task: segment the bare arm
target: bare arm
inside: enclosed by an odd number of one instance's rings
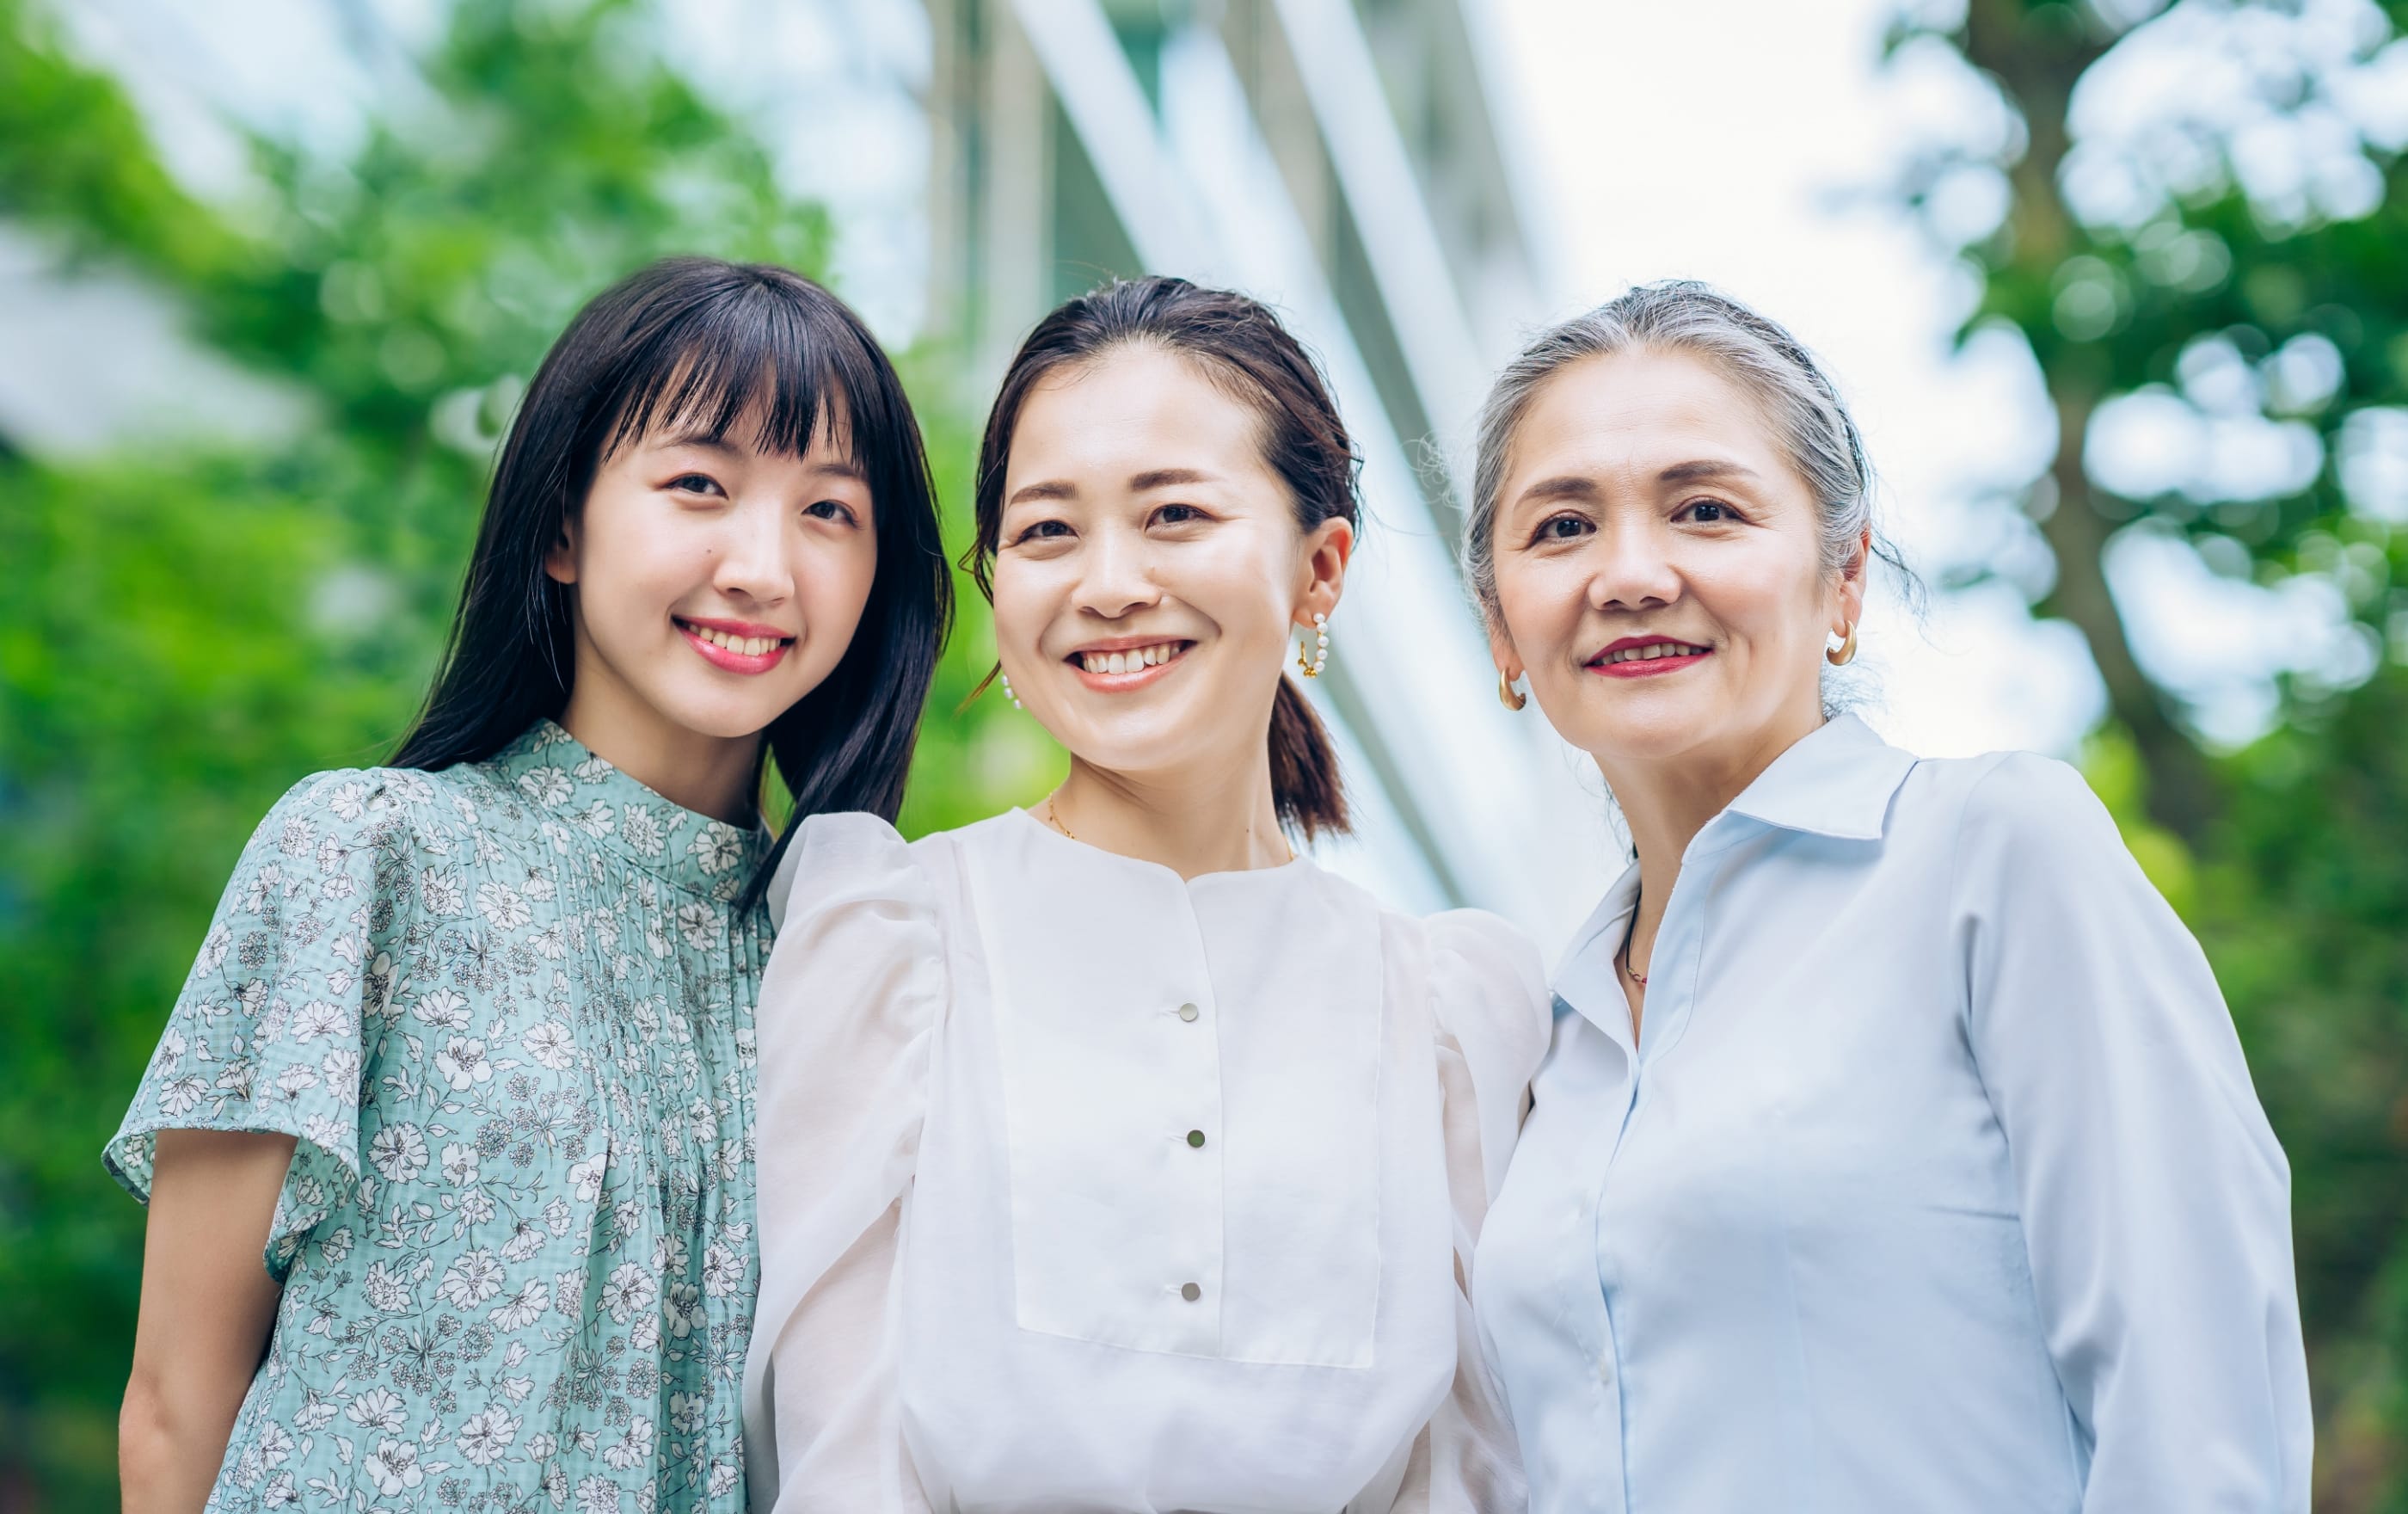
[[[158,1132],[133,1364],[120,1420],[120,1465],[123,1514],[199,1514],[214,1484],[237,1411],[266,1348],[281,1288],[266,1272],[263,1249],[296,1142],[289,1134],[174,1130]]]

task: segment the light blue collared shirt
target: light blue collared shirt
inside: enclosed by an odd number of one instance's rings
[[[1692,840],[1656,940],[1639,1046],[1614,965],[1640,882],[1635,865],[1609,892],[1561,963],[1555,1041],[1507,1178],[1480,1239],[1473,1285],[1483,1341],[1510,1403],[1538,1510],[1629,1514],[2305,1514],[2312,1431],[2290,1246],[2287,1165],[2258,1103],[2229,1017],[2200,947],[2140,871],[2078,773],[2029,755],[1920,762],[1843,716],[1795,744]]]

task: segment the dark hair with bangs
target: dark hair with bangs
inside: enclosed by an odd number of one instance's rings
[[[1004,482],[1016,425],[1030,392],[1051,373],[1089,365],[1124,347],[1154,346],[1182,355],[1255,413],[1264,460],[1287,486],[1298,531],[1310,532],[1333,517],[1359,529],[1359,455],[1313,358],[1266,306],[1249,296],[1164,275],[1111,282],[1063,304],[1037,324],[1010,362],[985,427],[977,471],[974,538],[964,560],[982,594],[993,600],[992,570],[1000,544]],[[1349,815],[1335,752],[1323,725],[1295,682],[1283,671],[1274,697],[1267,743],[1275,808],[1282,823],[1308,837],[1349,829]]]
[[[758,416],[760,446],[800,457],[818,436],[844,443],[872,493],[878,570],[853,642],[827,678],[768,726],[764,748],[796,801],[796,815],[858,809],[893,820],[899,809],[922,707],[951,618],[951,584],[922,437],[895,369],[857,315],[823,287],[782,267],[682,256],[653,263],[595,297],[570,323],[539,368],[509,431],[493,483],[441,670],[393,765],[429,770],[491,757],[538,720],[563,713],[575,670],[569,593],[545,571],[546,555],[582,504],[603,462],[657,425],[691,425],[717,440],[747,416]],[[775,870],[774,852],[753,885]]]

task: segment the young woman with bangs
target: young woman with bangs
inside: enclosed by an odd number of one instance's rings
[[[108,1161],[150,1210],[136,1352],[120,1430],[128,1511],[311,1507],[740,1510],[745,1500],[736,1392],[755,1289],[752,1161],[753,1013],[770,937],[760,885],[780,852],[759,814],[770,763],[805,815],[849,809],[894,815],[951,601],[921,438],[893,368],[856,317],[824,289],[783,268],[681,258],[647,267],[589,303],[543,362],[500,458],[442,672],[390,766],[306,778],[276,804],[244,853]]]
[[[981,450],[973,566],[993,601],[1002,690],[1070,752],[1069,776],[1040,804],[910,844],[869,815],[813,818],[770,887],[781,931],[764,984],[760,1110],[763,1291],[747,1372],[745,1447],[761,1511],[1519,1509],[1521,1479],[1501,1410],[1479,1363],[1465,1288],[1469,1248],[1503,1167],[1548,1023],[1535,952],[1499,920],[1469,912],[1406,918],[1296,855],[1289,840],[1344,829],[1347,814],[1329,743],[1287,669],[1322,670],[1356,528],[1355,453],[1312,361],[1261,304],[1160,277],[1113,285],[1070,302],[1039,324],[1008,371]]]

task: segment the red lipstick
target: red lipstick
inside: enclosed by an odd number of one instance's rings
[[[1588,670],[1603,676],[1623,679],[1636,679],[1664,676],[1698,664],[1713,654],[1710,648],[1660,634],[1623,637],[1602,649],[1585,664]],[[1666,654],[1616,660],[1614,655],[1633,649],[1670,647],[1679,649]]]

